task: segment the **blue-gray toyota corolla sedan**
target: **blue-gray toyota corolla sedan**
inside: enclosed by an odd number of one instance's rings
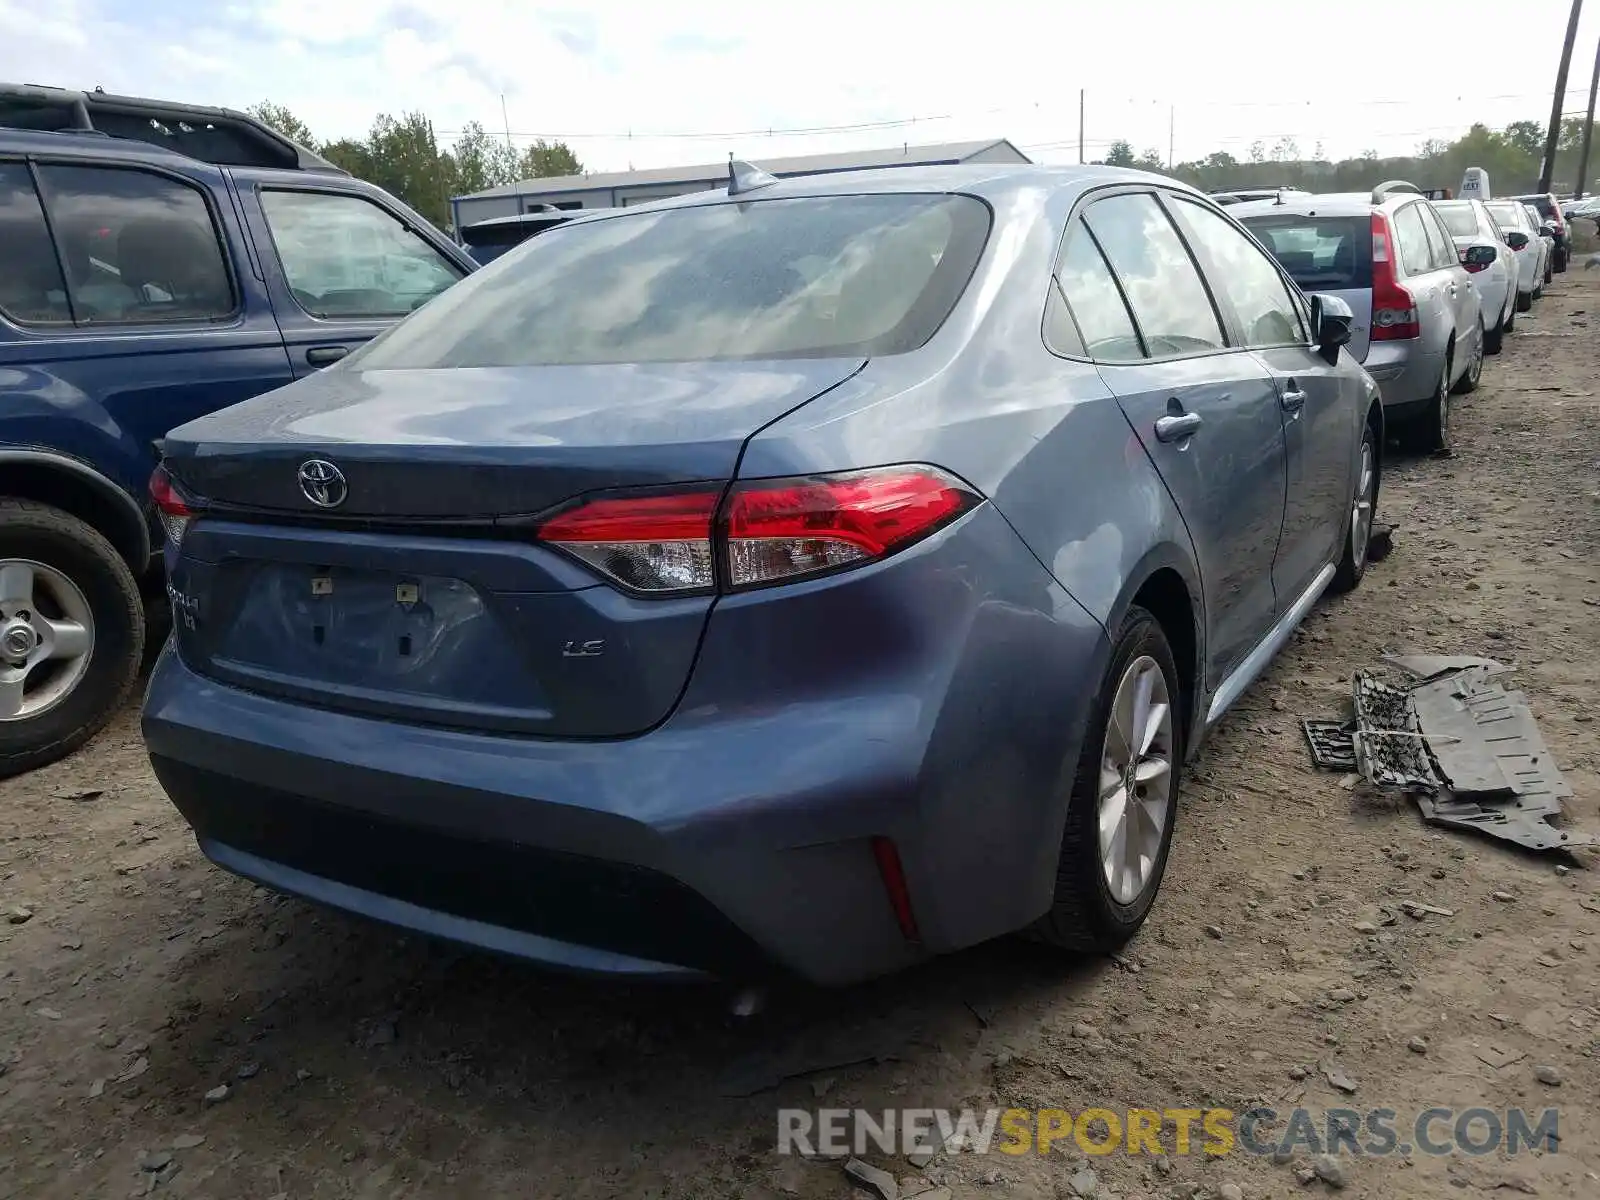
[[[1382,415],[1373,383],[1348,356],[1349,309],[1299,292],[1255,241],[1202,195],[1171,181],[1117,169],[991,165],[773,179],[741,170],[724,190],[561,226],[513,251],[326,372],[174,430],[151,489],[169,533],[166,557],[176,628],[150,683],[142,726],[156,774],[214,863],[264,885],[411,929],[567,968],[627,975],[754,977],[766,971],[843,984],[1019,929],[1069,949],[1106,950],[1133,936],[1152,905],[1169,851],[1182,761],[1326,590],[1360,581],[1378,492]]]

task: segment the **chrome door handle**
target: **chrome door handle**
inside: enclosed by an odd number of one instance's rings
[[[1189,437],[1202,425],[1201,415],[1195,413],[1187,413],[1180,415],[1168,415],[1158,419],[1155,423],[1155,433],[1158,441],[1165,443],[1179,442]]]
[[[1290,387],[1281,393],[1281,404],[1284,410],[1290,412],[1297,412],[1306,404],[1307,394],[1302,390],[1296,387]]]

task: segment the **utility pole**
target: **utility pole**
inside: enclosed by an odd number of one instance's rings
[[[1167,165],[1169,172],[1173,169],[1175,138],[1175,105],[1169,105],[1169,151]]]
[[[1572,0],[1571,9],[1555,85],[1544,156],[1537,191],[1543,193],[1551,191],[1556,152],[1559,140],[1561,120],[1570,62],[1581,12],[1582,0]]]
[[[1080,89],[1080,100],[1078,150],[1080,166],[1085,162],[1085,123],[1086,89]]]
[[[1600,42],[1597,43],[1595,66],[1591,81],[1586,119],[1583,134],[1579,168],[1575,185],[1575,198],[1582,198],[1585,191],[1597,94],[1600,89]]]

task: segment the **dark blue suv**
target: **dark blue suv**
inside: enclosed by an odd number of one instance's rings
[[[163,433],[186,421],[290,382],[344,356],[474,268],[467,255],[409,208],[241,113],[92,93],[0,84],[0,779],[63,756],[105,724],[135,680],[145,641],[144,597],[161,592],[158,537],[146,490]]]

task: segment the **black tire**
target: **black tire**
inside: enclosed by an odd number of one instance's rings
[[[1424,412],[1410,422],[1406,428],[1406,441],[1410,449],[1420,453],[1449,454],[1452,449],[1451,413],[1449,377],[1450,367],[1448,362],[1434,395],[1429,401]]]
[[[1158,621],[1146,610],[1133,606],[1121,624],[1105,676],[1096,695],[1071,786],[1052,908],[1028,929],[1029,937],[1060,949],[1083,953],[1107,953],[1126,943],[1141,928],[1162,882],[1176,819],[1186,733],[1183,694],[1171,647]],[[1171,800],[1151,876],[1141,892],[1128,904],[1119,903],[1109,890],[1100,857],[1098,827],[1100,773],[1112,700],[1125,672],[1140,656],[1153,659],[1163,675],[1173,707],[1170,784]]]
[[[1451,388],[1455,395],[1466,395],[1476,391],[1480,383],[1484,364],[1484,356],[1487,351],[1487,340],[1480,317],[1478,329],[1477,348],[1460,378]]]
[[[1523,293],[1519,291],[1515,306],[1517,312],[1522,313],[1528,312],[1532,309],[1535,296],[1533,293]]]
[[[1568,268],[1570,260],[1570,250],[1567,248],[1558,248],[1555,253],[1553,269],[1557,273],[1565,273]]]
[[[108,541],[85,522],[52,507],[22,499],[0,497],[0,559],[29,559],[49,566],[67,577],[81,592],[94,622],[93,644],[83,676],[57,703],[31,718],[0,722],[0,778],[7,778],[61,759],[100,730],[125,700],[134,684],[144,644],[145,620],[139,588],[126,563]]]
[[[1552,282],[1554,272],[1552,259],[1547,259],[1543,279],[1543,284],[1548,285]]]
[[[1497,355],[1502,352],[1504,332],[1510,327],[1505,323],[1497,323],[1494,329],[1484,331],[1484,352],[1488,355]]]
[[[1377,432],[1371,422],[1365,426],[1355,482],[1357,492],[1365,495],[1354,495],[1346,516],[1343,548],[1330,589],[1339,593],[1351,591],[1362,583],[1368,562],[1371,532],[1381,480],[1381,449]],[[1364,532],[1358,531],[1356,519],[1357,507],[1363,500],[1369,505]],[[1370,483],[1363,487],[1362,474],[1369,463],[1371,472]]]

